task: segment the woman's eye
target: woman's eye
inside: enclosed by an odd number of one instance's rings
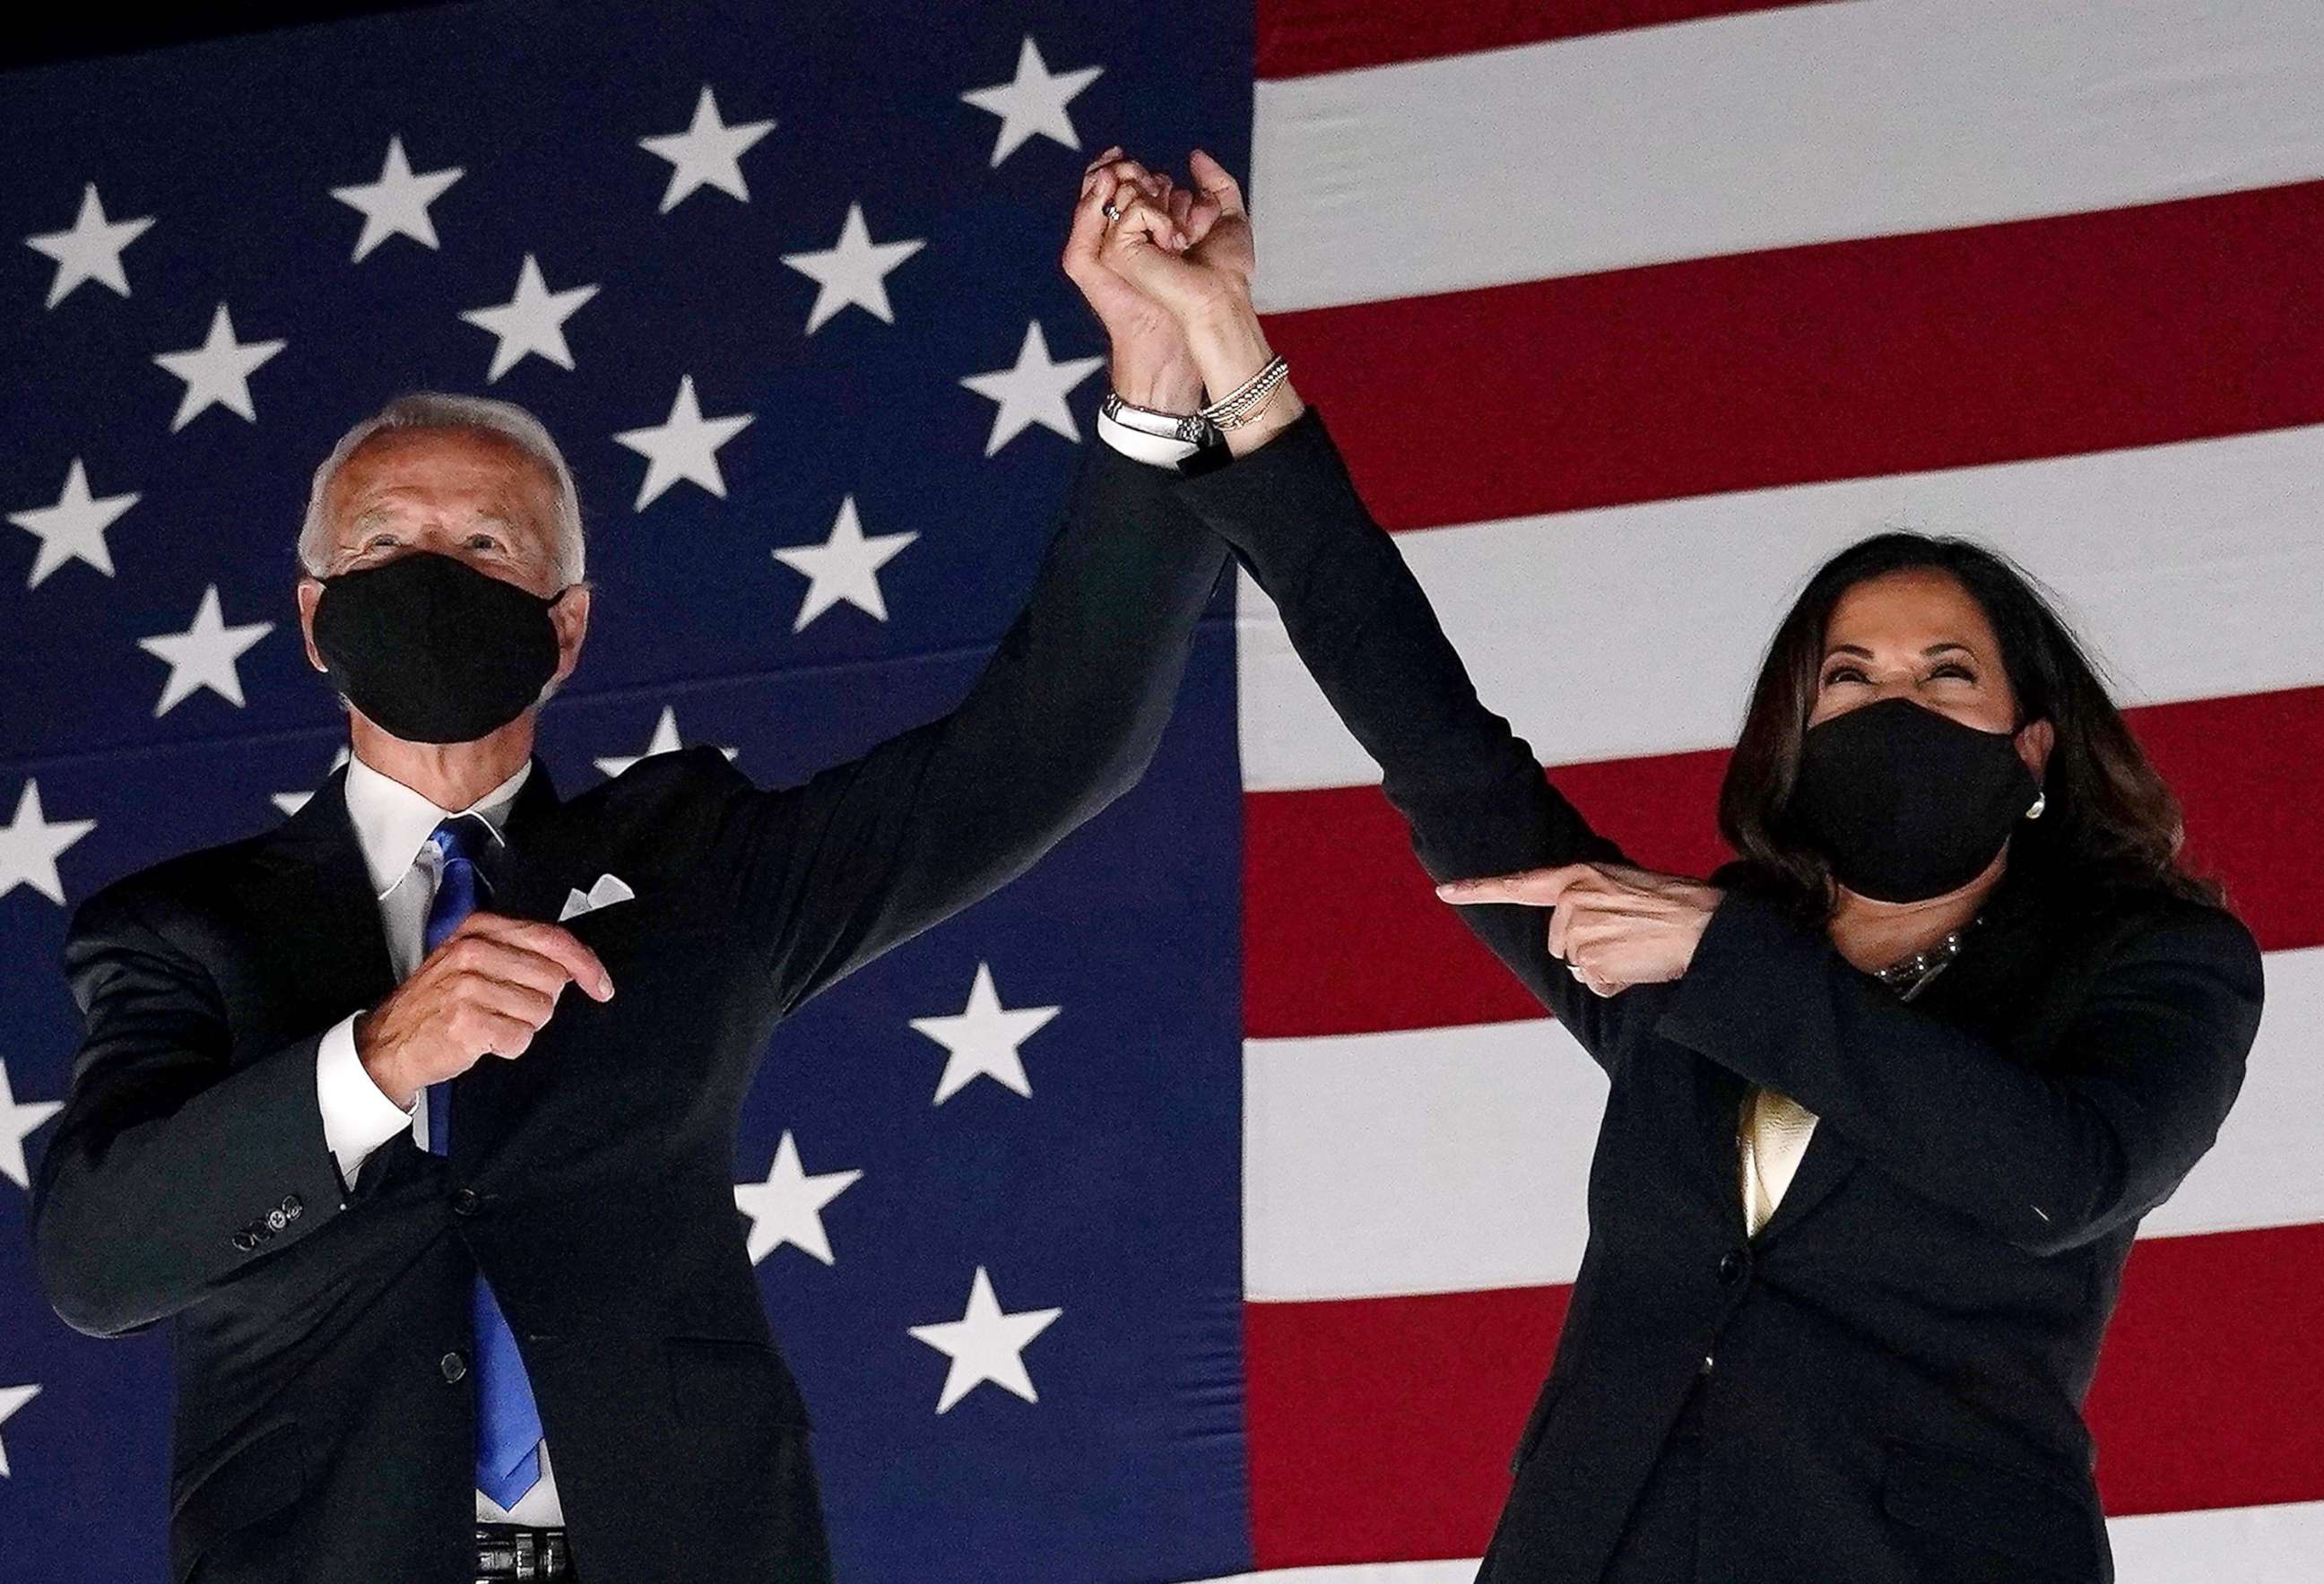
[[[1977,679],[1973,672],[1968,668],[1960,664],[1949,662],[1939,666],[1930,673],[1932,679],[1949,677],[1974,684]]]
[[[1860,669],[1853,666],[1836,667],[1822,677],[1822,686],[1829,687],[1846,681],[1863,683],[1868,679]]]

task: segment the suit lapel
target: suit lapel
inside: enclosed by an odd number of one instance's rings
[[[1698,1055],[1695,1060],[1693,1142],[1689,1156],[1703,1164],[1707,1184],[1740,1241],[1745,1234],[1738,1137],[1742,1104],[1750,1086],[1746,1081],[1718,1064]],[[1842,1183],[1859,1162],[1857,1154],[1829,1125],[1819,1125],[1812,1132],[1794,1176],[1775,1211],[1753,1241],[1761,1246],[1810,1212]]]
[[[553,855],[561,833],[558,812],[563,806],[544,760],[535,754],[531,769],[503,823],[503,843],[490,845],[478,865],[491,890],[488,905],[493,911],[517,917],[554,920],[554,907],[543,912],[543,895],[551,886],[545,871],[557,867]]]
[[[346,769],[342,766],[276,833],[261,852],[257,916],[262,924],[298,920],[292,958],[303,981],[292,989],[300,1000],[334,1008],[373,1005],[393,989],[396,982],[378,899],[346,801]],[[551,885],[530,858],[528,844],[553,849],[561,804],[545,762],[537,757],[503,823],[504,844],[489,846],[478,864],[492,889],[494,909],[519,916],[554,919],[556,902],[542,903]]]
[[[280,931],[287,922],[297,921],[289,932],[300,981],[288,989],[296,999],[328,1009],[375,1004],[395,983],[378,901],[346,805],[344,767],[333,773],[263,849],[257,913],[260,926]]]
[[[1760,1230],[1757,1241],[1762,1246],[1812,1211],[1853,1172],[1860,1157],[1830,1125],[1820,1121],[1812,1132],[1793,1179],[1775,1211]]]

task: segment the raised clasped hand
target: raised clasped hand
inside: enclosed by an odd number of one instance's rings
[[[1064,271],[1081,291],[1110,337],[1113,386],[1129,401],[1162,411],[1190,411],[1200,403],[1204,384],[1189,345],[1186,323],[1206,309],[1248,299],[1255,254],[1240,188],[1219,163],[1199,150],[1190,159],[1194,186],[1187,188],[1113,147],[1086,167],[1063,257]]]
[[[1725,893],[1702,880],[1618,864],[1581,863],[1449,882],[1437,888],[1438,897],[1455,905],[1516,904],[1548,908],[1547,949],[1586,987],[1601,997],[1615,995],[1632,985],[1675,981],[1685,973],[1705,929]]]
[[[1100,254],[1105,265],[1185,327],[1204,316],[1226,312],[1249,304],[1255,262],[1253,234],[1240,186],[1216,160],[1196,149],[1188,160],[1194,189],[1156,197],[1135,191],[1114,204],[1120,214],[1107,227]]]

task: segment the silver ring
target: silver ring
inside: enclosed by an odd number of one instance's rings
[[[1109,200],[1102,206],[1102,211],[1108,222],[1118,221],[1122,211]]]

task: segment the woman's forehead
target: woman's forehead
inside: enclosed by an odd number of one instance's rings
[[[1941,642],[1958,642],[1989,652],[1997,640],[1982,607],[1958,579],[1939,568],[1907,568],[1868,579],[1850,587],[1838,599],[1825,629],[1826,649],[1846,646],[1867,649],[1906,647],[1918,651]]]

